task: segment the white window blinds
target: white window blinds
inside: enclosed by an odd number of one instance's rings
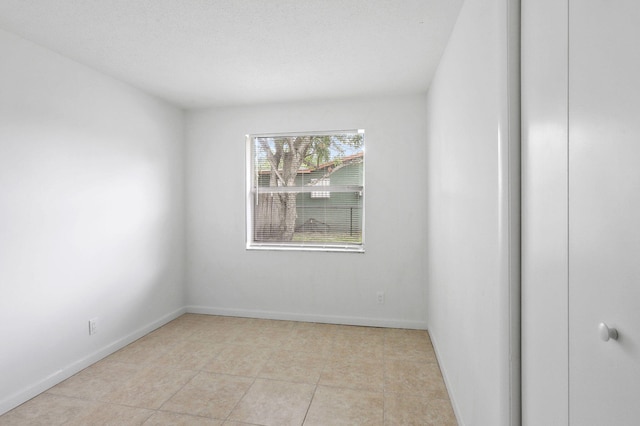
[[[297,248],[315,250],[364,251],[364,130],[349,131],[251,135],[247,136],[247,248]]]

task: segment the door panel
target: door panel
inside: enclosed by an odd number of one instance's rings
[[[636,0],[571,0],[569,10],[569,332],[569,376],[570,424],[575,425],[637,425],[640,420],[640,3]],[[619,340],[601,341],[597,328],[602,321],[619,331]]]

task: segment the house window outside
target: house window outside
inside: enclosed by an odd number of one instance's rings
[[[364,130],[350,130],[344,131],[247,135],[247,249],[314,250],[364,252]]]
[[[330,191],[314,191],[312,192],[311,193],[311,198],[330,198]],[[312,182],[311,185],[316,187],[321,186],[330,186],[330,178],[320,178],[316,182]]]

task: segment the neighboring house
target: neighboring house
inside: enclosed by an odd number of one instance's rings
[[[319,232],[344,233],[355,236],[360,235],[362,228],[363,190],[357,191],[342,192],[341,188],[345,186],[363,186],[363,152],[358,153],[341,159],[341,160],[324,163],[315,168],[299,170],[296,177],[296,187],[317,187],[318,191],[298,192],[296,206],[297,213],[296,226],[296,232]],[[269,171],[260,172],[260,186],[269,186]]]
[[[363,195],[362,191],[352,192],[341,192],[322,190],[323,187],[335,188],[346,185],[362,185],[363,179],[363,152],[345,158],[339,166],[334,162],[325,163],[314,169],[299,171],[296,179],[300,186],[316,186],[320,190],[316,191],[298,194],[296,231],[317,231],[349,233],[351,235],[361,232],[362,201]]]

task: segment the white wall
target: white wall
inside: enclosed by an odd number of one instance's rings
[[[519,424],[518,317],[519,296],[518,291],[519,144],[518,51],[518,2],[509,0],[466,0],[428,95],[428,191],[427,268],[428,283],[427,300],[428,326],[459,422],[462,426]]]
[[[568,379],[569,338],[568,333],[568,53],[568,0],[529,0],[522,3],[522,109],[523,165],[522,188],[523,194],[522,254],[522,425],[565,425],[569,424],[568,401],[569,390]]]
[[[425,292],[426,170],[426,146],[425,127],[426,101],[423,95],[348,101],[282,104],[246,107],[223,108],[192,112],[187,115],[188,259],[188,310],[195,312],[355,324],[424,328],[426,307]],[[276,251],[246,251],[245,246],[245,135],[249,133],[351,129],[362,128],[366,130],[366,254],[343,253]],[[376,291],[386,292],[385,304],[377,305]]]
[[[184,305],[183,272],[183,113],[132,88],[6,32],[0,31],[0,248],[0,414],[40,392],[179,313]],[[88,319],[99,317],[98,334],[88,336]]]

